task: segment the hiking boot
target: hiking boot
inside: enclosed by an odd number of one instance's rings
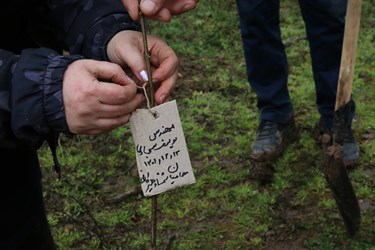
[[[353,132],[350,126],[347,126],[345,129],[344,141],[342,147],[343,153],[343,157],[344,165],[349,168],[352,167],[358,162],[359,158],[360,150],[358,144],[355,139]],[[332,133],[331,129],[327,128],[322,120],[320,120],[315,130],[316,139],[317,139],[323,144],[323,148],[325,148],[331,144]]]
[[[343,146],[343,153],[344,165],[348,167],[353,166],[358,162],[359,158],[360,150],[358,144],[355,139],[352,129],[348,126],[345,130],[345,134]]]
[[[262,120],[259,125],[256,138],[252,145],[251,152],[251,158],[257,161],[273,160],[281,155],[281,154],[288,144],[295,138],[296,134],[296,129],[294,119],[292,119],[286,124],[280,124],[270,121]]]

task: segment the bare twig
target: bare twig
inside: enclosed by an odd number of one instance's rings
[[[151,68],[150,57],[148,48],[147,37],[146,29],[145,18],[142,12],[139,9],[139,14],[140,18],[142,33],[144,49],[144,55],[146,63],[148,79],[148,83],[146,86],[146,92],[147,98],[150,102],[150,106],[153,107],[155,106],[155,102],[153,86],[151,72]],[[156,250],[156,239],[157,217],[157,195],[153,195],[155,196],[152,196],[152,213],[151,217],[152,221],[151,240],[151,250]]]
[[[112,203],[118,203],[122,201],[131,196],[140,194],[142,191],[140,187],[136,186],[134,186],[129,190],[123,193],[117,195],[107,200],[107,202]]]

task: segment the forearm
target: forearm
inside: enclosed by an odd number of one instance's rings
[[[18,56],[10,52],[0,51],[0,58],[5,63],[0,67],[1,97],[1,101],[0,110],[3,115],[0,117],[2,125],[5,129],[1,131],[8,134],[1,137],[14,138],[12,143],[8,138],[8,144],[17,145],[22,145],[33,148],[39,148],[51,130],[69,133],[66,123],[62,101],[62,77],[68,64],[77,59],[82,58],[78,56],[63,57],[52,50],[43,48],[45,49],[26,49]]]

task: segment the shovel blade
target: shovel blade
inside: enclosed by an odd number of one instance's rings
[[[358,231],[360,226],[361,218],[361,214],[360,209],[357,198],[350,180],[345,166],[343,161],[342,152],[342,146],[336,143],[334,143],[327,148],[324,157],[323,171],[328,185],[331,190],[337,206],[339,210],[347,231],[349,235],[354,236]]]

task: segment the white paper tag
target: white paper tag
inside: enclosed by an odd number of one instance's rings
[[[135,145],[136,157],[139,175],[144,196],[152,196],[178,187],[195,183],[195,179],[191,164],[185,139],[181,124],[176,101],[174,100],[152,108],[151,110],[157,114],[157,118],[147,109],[138,109],[133,112],[130,121],[130,125]]]

